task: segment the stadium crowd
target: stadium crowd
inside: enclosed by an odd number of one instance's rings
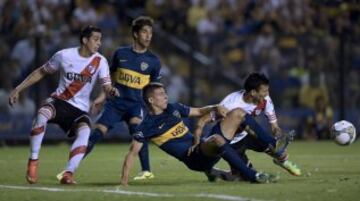
[[[170,101],[192,102],[196,105],[201,105],[219,102],[227,93],[241,88],[243,80],[249,72],[260,71],[267,74],[271,81],[271,96],[278,111],[285,111],[280,116],[280,123],[301,128],[302,137],[313,139],[329,138],[328,128],[338,116],[340,104],[339,66],[345,70],[345,104],[353,123],[360,126],[360,118],[356,112],[360,101],[360,4],[355,1],[320,0],[316,1],[306,0],[300,1],[292,0],[117,0],[5,0],[0,2],[0,88],[0,114],[5,115],[25,114],[33,115],[40,100],[54,90],[56,79],[43,83],[24,94],[16,108],[10,109],[7,103],[8,94],[11,88],[58,50],[67,47],[75,46],[78,41],[77,35],[81,27],[90,24],[98,25],[103,32],[102,54],[110,59],[115,49],[120,45],[131,44],[129,25],[133,17],[146,14],[154,18],[157,25],[154,34],[153,51],[161,57],[163,81],[167,87]],[[176,37],[200,53],[211,62],[205,62],[197,57],[183,53],[173,41],[156,33],[161,31]],[[340,59],[342,42],[344,42],[344,57]],[[288,116],[296,116],[295,122]]]

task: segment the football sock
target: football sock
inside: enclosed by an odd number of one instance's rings
[[[128,124],[129,131],[130,135],[133,135],[136,131],[136,126],[137,128],[138,124]]]
[[[138,155],[139,155],[140,162],[141,164],[142,171],[150,171],[149,155],[148,148],[148,142],[144,142],[142,147]]]
[[[47,121],[51,118],[53,113],[51,109],[48,107],[43,107],[41,108],[40,108],[37,115],[30,134],[30,138],[31,150],[30,159],[34,160],[39,158],[39,154],[41,147],[42,142],[45,132],[47,124]]]
[[[251,181],[256,181],[256,171],[248,167],[246,163],[240,158],[235,150],[227,143],[224,144],[224,145],[220,147],[220,151],[223,153],[221,155],[223,159],[227,161],[230,165],[238,171],[242,173],[245,177]]]
[[[243,123],[244,124],[248,126],[254,131],[257,136],[258,139],[262,142],[266,144],[271,145],[274,149],[276,146],[276,141],[274,137],[270,134],[265,131],[254,119],[253,117],[248,114],[246,114],[245,117],[245,119]]]
[[[89,127],[87,126],[83,126],[79,128],[78,127],[77,132],[76,139],[72,145],[71,150],[69,154],[69,158],[68,163],[66,169],[66,171],[75,172],[81,161],[84,156],[88,142],[89,136],[91,131]]]
[[[86,157],[93,149],[96,143],[100,142],[103,138],[103,134],[102,133],[99,129],[95,129],[92,134],[91,134],[89,138],[87,147],[86,152],[84,157]]]

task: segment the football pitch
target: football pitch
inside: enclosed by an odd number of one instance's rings
[[[83,161],[76,174],[77,185],[69,186],[60,185],[54,176],[61,171],[67,160],[69,146],[67,144],[43,146],[40,156],[39,183],[34,185],[27,184],[25,180],[26,166],[29,148],[25,146],[9,147],[0,147],[0,201],[45,200],[60,201],[67,200],[104,200],[108,201],[117,200],[125,201],[186,200],[196,201],[215,200],[243,201],[247,200],[260,201],[268,201],[272,200],[287,201],[352,201],[359,200],[360,194],[360,142],[356,142],[349,147],[341,147],[330,141],[310,142],[297,141],[289,146],[290,159],[298,164],[302,168],[303,176],[299,177],[292,176],[279,167],[273,164],[270,157],[262,153],[248,152],[250,158],[258,170],[279,174],[280,178],[279,183],[269,184],[253,184],[242,182],[232,182],[218,181],[214,183],[209,183],[203,174],[188,170],[182,163],[167,155],[155,146],[150,146],[150,155],[152,170],[155,175],[154,179],[146,181],[131,181],[128,187],[119,186],[120,172],[124,156],[128,148],[128,144],[102,144],[96,147],[93,153]],[[139,172],[139,165],[138,159],[132,172],[132,178]],[[227,168],[226,164],[222,161],[216,167]]]

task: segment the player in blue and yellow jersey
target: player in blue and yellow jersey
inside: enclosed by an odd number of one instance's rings
[[[133,136],[133,140],[124,162],[122,171],[121,184],[127,186],[134,159],[146,141],[151,141],[168,154],[176,158],[185,164],[190,170],[207,172],[222,158],[237,169],[238,171],[242,172],[249,181],[263,183],[271,182],[277,180],[276,176],[264,173],[260,173],[247,167],[243,160],[239,157],[234,149],[229,144],[230,140],[233,139],[235,133],[242,118],[239,113],[237,108],[229,112],[220,105],[208,106],[200,108],[189,107],[178,103],[169,104],[166,92],[163,86],[159,83],[151,83],[143,89],[143,97],[145,102],[148,107],[148,113],[144,118],[140,125],[136,128],[137,132]],[[205,140],[196,142],[196,140],[182,120],[182,117],[200,117],[212,111],[216,111],[218,114],[227,115],[212,130],[210,137],[206,138]]]
[[[132,21],[132,27],[133,45],[131,46],[119,48],[113,55],[112,64],[110,69],[114,86],[120,91],[120,97],[112,98],[107,100],[104,106],[103,112],[96,124],[91,136],[90,135],[87,153],[90,153],[96,143],[100,141],[103,137],[114,124],[121,121],[126,121],[128,124],[130,134],[132,134],[135,126],[141,122],[143,113],[142,108],[143,104],[142,99],[142,88],[151,82],[158,81],[160,78],[160,70],[161,66],[159,58],[148,50],[152,38],[153,30],[152,31],[153,21],[150,17],[141,16]],[[148,147],[146,144],[139,154],[142,168],[142,172],[134,179],[147,179],[155,177],[150,171],[148,151]],[[105,95],[101,94],[94,102],[93,106],[95,108],[102,104],[105,100]]]

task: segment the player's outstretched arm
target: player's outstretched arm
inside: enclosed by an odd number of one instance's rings
[[[212,121],[212,112],[211,112],[204,115],[200,118],[199,119],[196,124],[195,129],[193,133],[194,137],[193,146],[191,146],[188,150],[188,156],[190,156],[193,151],[194,151],[196,147],[200,142],[201,137],[204,126],[208,123]]]
[[[133,140],[130,146],[130,148],[125,158],[122,169],[121,183],[123,186],[127,186],[130,172],[133,166],[134,161],[143,145],[143,143]]]
[[[94,114],[95,114],[99,113],[106,99],[106,93],[102,90],[99,95],[93,102],[91,106],[91,113]]]
[[[23,82],[19,84],[16,88],[12,90],[9,96],[9,102],[10,106],[12,106],[17,102],[19,95],[20,92],[36,83],[42,79],[46,74],[42,67],[40,67],[32,72],[31,74],[27,76]]]
[[[200,117],[206,114],[212,112],[210,111],[214,111],[221,116],[225,117],[228,110],[223,106],[218,104],[216,105],[211,105],[199,108],[193,108],[195,107],[190,108],[190,112],[189,116],[192,117]]]

